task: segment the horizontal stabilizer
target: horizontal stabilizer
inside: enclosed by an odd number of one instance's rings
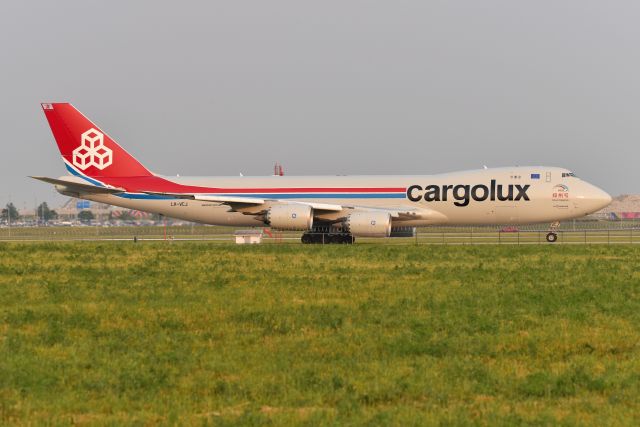
[[[119,188],[100,187],[82,182],[71,181],[72,178],[66,179],[60,179],[38,176],[30,176],[30,178],[36,179],[53,185],[65,187],[68,191],[74,192],[96,194],[116,194],[125,192],[126,190]]]

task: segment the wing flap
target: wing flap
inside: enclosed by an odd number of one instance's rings
[[[152,192],[146,191],[145,194],[174,197],[180,199],[184,199],[208,202],[215,202],[227,204],[236,204],[259,205],[266,203],[264,199],[250,197],[234,196],[224,196],[196,194],[178,193],[156,192]]]
[[[292,203],[306,205],[310,206],[314,211],[339,212],[345,208],[341,205],[310,202],[286,201],[282,201],[282,203]]]
[[[419,207],[415,208],[411,207],[391,207],[379,208],[371,207],[357,206],[353,209],[361,211],[365,211],[388,212],[394,220],[399,221],[422,220],[429,220],[433,221],[440,220],[446,220],[447,218],[445,215],[432,209]]]
[[[338,212],[343,210],[343,206],[334,204],[330,204],[310,202],[306,202],[272,199],[264,199],[251,197],[237,196],[215,195],[176,193],[145,192],[146,194],[168,196],[185,199],[209,202],[215,202],[232,205],[260,205],[268,203],[293,204],[301,204],[310,206],[317,211]]]
[[[393,218],[397,219],[397,221],[406,221],[417,220],[437,222],[446,221],[447,217],[440,212],[436,211],[432,209],[420,208],[414,209],[399,209],[392,212],[391,214]]]
[[[193,195],[193,200],[201,201],[218,202],[228,204],[243,204],[260,205],[265,203],[264,199],[248,197],[236,196],[215,196],[197,195]]]

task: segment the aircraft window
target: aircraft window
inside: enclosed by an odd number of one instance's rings
[[[576,177],[576,175],[574,173],[570,172],[566,173],[562,173],[562,177]]]

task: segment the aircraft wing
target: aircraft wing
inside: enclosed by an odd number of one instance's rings
[[[309,202],[305,202],[286,200],[270,199],[266,199],[250,197],[237,196],[215,195],[194,194],[174,193],[144,192],[147,194],[169,196],[184,199],[209,202],[216,202],[229,205],[235,208],[239,208],[243,207],[248,208],[253,206],[276,203],[281,204],[297,204],[308,205],[317,211],[338,212],[344,209],[342,205]]]
[[[323,203],[249,197],[237,196],[173,193],[146,192],[147,194],[168,196],[185,199],[209,202],[215,202],[228,205],[234,210],[242,211],[248,214],[254,213],[257,214],[264,212],[265,205],[281,204],[302,205],[310,206],[316,213],[326,218],[340,218],[345,216],[354,211],[385,212],[389,213],[393,220],[398,222],[414,220],[430,220],[435,222],[441,220],[446,220],[446,217],[441,213],[434,210],[422,207],[414,207],[404,206],[379,208],[375,207],[366,206],[331,204]]]
[[[116,194],[125,192],[125,189],[114,187],[101,187],[86,183],[87,182],[79,182],[73,179],[73,177],[69,177],[65,179],[58,179],[40,176],[30,176],[30,177],[50,184],[65,187],[66,191],[89,194]]]

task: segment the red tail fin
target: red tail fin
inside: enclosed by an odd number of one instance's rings
[[[105,177],[142,176],[152,176],[153,174],[105,133],[69,103],[43,103],[42,107],[67,168],[74,174],[80,173],[95,178]]]

